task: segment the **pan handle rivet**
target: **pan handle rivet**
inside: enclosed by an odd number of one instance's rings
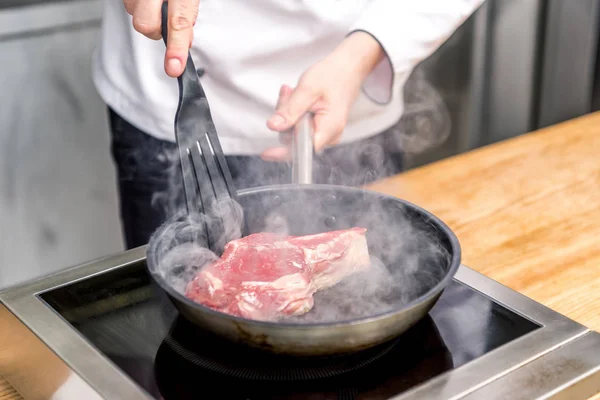
[[[330,217],[326,217],[324,222],[327,227],[331,228],[335,227],[336,223],[337,222],[335,217],[333,216],[328,216]]]
[[[272,199],[272,206],[277,207],[281,205],[282,204],[282,200],[280,196],[274,196]]]

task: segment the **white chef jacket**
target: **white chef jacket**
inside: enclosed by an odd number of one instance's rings
[[[397,122],[403,113],[402,88],[413,68],[437,49],[484,0],[201,0],[191,53],[196,66],[205,70],[201,80],[207,96],[216,128],[226,154],[248,155],[258,154],[268,147],[279,145],[278,136],[267,128],[266,121],[274,112],[281,84],[295,86],[301,74],[312,65],[326,56],[350,33],[356,30],[366,31],[376,38],[385,50],[386,56],[367,79],[351,111],[340,142],[345,143],[368,137],[383,131]],[[165,46],[163,42],[149,39],[133,29],[131,16],[127,14],[121,0],[105,0],[102,36],[93,58],[93,79],[99,93],[105,102],[132,125],[159,139],[174,141],[174,120],[178,99],[177,79],[167,76],[163,69]]]

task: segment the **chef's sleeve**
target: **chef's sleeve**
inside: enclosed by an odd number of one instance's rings
[[[375,68],[366,79],[363,85],[363,92],[375,102],[383,104],[389,103],[394,94],[392,90],[395,79],[406,78],[420,62],[435,52],[474,11],[482,4],[484,0],[373,0],[365,9],[352,28],[350,34],[357,31],[363,31],[374,37],[382,47],[386,56]]]

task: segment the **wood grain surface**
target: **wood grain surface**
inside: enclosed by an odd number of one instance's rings
[[[0,400],[23,400],[23,398],[9,382],[0,374]]]
[[[0,400],[48,400],[67,379],[70,373],[68,366],[53,352],[31,331],[24,325],[4,306],[0,303]]]
[[[446,222],[457,235],[462,246],[464,264],[595,330],[600,330],[600,113],[596,113],[422,167],[376,183],[369,188],[408,200],[429,210]]]

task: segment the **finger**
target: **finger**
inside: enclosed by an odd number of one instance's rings
[[[280,89],[278,100],[276,105],[276,109],[280,108],[284,103],[288,102],[293,92],[293,88],[287,85],[282,85]]]
[[[136,0],[123,0],[123,3],[126,10],[130,15],[133,15],[134,13],[135,8],[138,1]]]
[[[315,114],[314,119],[315,128],[314,143],[315,152],[319,153],[320,152],[327,147],[337,144],[341,138],[344,129],[346,124],[346,117],[339,113],[328,113]]]
[[[279,134],[279,142],[284,145],[286,146],[290,146],[292,143],[293,136],[293,132],[290,130],[289,130]]]
[[[145,0],[143,1],[138,1],[134,8],[133,19],[133,25],[135,30],[148,37],[157,40],[161,39],[161,7],[164,0]]]
[[[261,158],[266,161],[282,162],[291,160],[291,155],[290,151],[288,147],[274,147],[267,149],[261,154]]]
[[[165,57],[165,70],[168,75],[172,77],[179,77],[182,73],[187,60],[188,52],[192,42],[194,23],[197,17],[198,11],[198,0],[168,0],[168,28],[167,49]]]
[[[281,104],[276,111],[276,112],[269,120],[267,124],[270,129],[280,131],[291,128],[303,114],[309,111],[314,103],[318,101],[320,95],[318,91],[311,88],[307,85],[303,85],[301,84],[294,90],[289,99]]]
[[[278,108],[284,103],[288,101],[291,96],[293,92],[293,88],[287,85],[283,85],[280,89],[279,95],[277,103],[276,108]],[[292,129],[279,133],[279,141],[283,144],[289,146],[292,141],[292,133],[293,135]]]

